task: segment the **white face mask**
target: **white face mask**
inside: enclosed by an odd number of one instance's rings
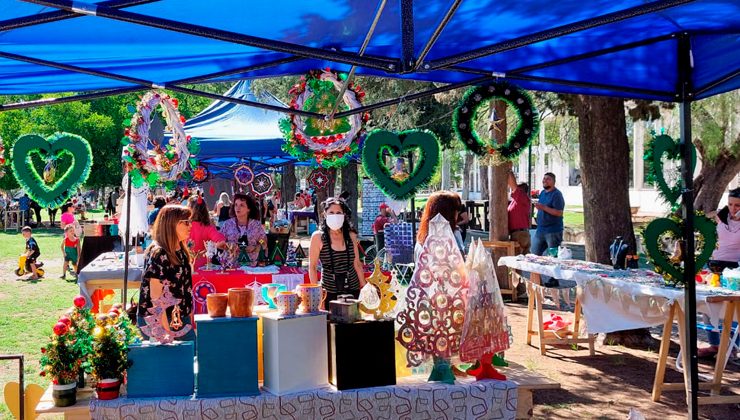
[[[342,214],[328,214],[326,217],[326,222],[328,227],[333,230],[340,230],[342,227],[344,223],[344,215]]]

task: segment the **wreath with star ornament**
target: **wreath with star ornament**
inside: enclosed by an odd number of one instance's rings
[[[365,125],[371,116],[367,112],[346,117],[329,119],[308,118],[293,114],[280,121],[280,129],[286,141],[282,148],[286,152],[302,161],[314,161],[316,165],[326,168],[339,168],[347,165],[352,157],[359,153],[359,140],[365,129]],[[314,70],[301,77],[300,81],[289,90],[291,97],[289,106],[294,109],[327,114],[332,111],[338,94],[344,83],[347,75],[326,69],[322,70]],[[359,85],[349,82],[337,112],[355,109],[361,106],[365,93]]]
[[[516,86],[504,81],[498,81],[486,85],[473,87],[466,92],[453,115],[453,129],[457,137],[465,146],[469,150],[479,156],[495,155],[503,160],[515,160],[529,145],[539,130],[539,115],[529,94],[525,91]],[[481,139],[475,128],[476,117],[481,107],[488,106],[488,100],[497,99],[506,102],[514,111],[518,119],[518,124],[504,144],[497,144],[490,139]],[[500,130],[497,125],[503,120],[494,120],[491,127],[495,130]]]
[[[185,118],[178,112],[178,101],[163,92],[155,91],[148,91],[134,107],[128,107],[133,113],[132,118],[123,122],[127,127],[124,132],[122,158],[126,170],[130,173],[133,186],[138,188],[146,184],[152,188],[162,184],[168,189],[173,189],[179,179],[192,180],[192,171],[198,167],[198,162],[195,156],[200,150],[200,143],[184,133]],[[159,105],[161,113],[166,125],[166,129],[172,132],[172,137],[166,144],[154,145],[150,138],[150,128],[152,121],[152,114]]]
[[[307,182],[310,187],[317,191],[321,191],[325,190],[333,178],[332,173],[328,170],[321,168],[316,168],[308,175]]]
[[[254,176],[254,178],[250,186],[253,192],[257,196],[263,196],[267,194],[274,187],[274,182],[270,174],[262,172]]]

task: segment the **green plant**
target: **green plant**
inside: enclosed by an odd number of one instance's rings
[[[71,321],[68,317],[64,316],[54,326],[53,333],[48,342],[41,350],[42,356],[40,360],[41,369],[40,376],[50,376],[54,384],[67,384],[76,382],[81,364],[78,351],[75,335],[70,332]]]
[[[138,338],[138,334],[128,319],[125,313],[121,313],[121,306],[116,306],[107,314],[99,314],[96,319],[96,325],[93,330],[93,344],[90,359],[92,374],[97,380],[106,379],[122,379],[125,371],[130,365],[127,357],[130,344]]]

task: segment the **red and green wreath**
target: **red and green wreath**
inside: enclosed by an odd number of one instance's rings
[[[365,129],[365,125],[369,119],[369,112],[328,120],[304,117],[292,114],[287,118],[280,120],[280,128],[286,141],[282,149],[302,161],[313,161],[318,166],[326,168],[340,168],[347,165],[352,158],[359,154],[359,140]],[[327,68],[323,70],[314,70],[301,77],[299,82],[288,91],[291,96],[290,108],[326,114],[331,112],[347,75],[343,73],[334,72]],[[339,112],[359,108],[365,93],[359,85],[350,82],[338,108]]]

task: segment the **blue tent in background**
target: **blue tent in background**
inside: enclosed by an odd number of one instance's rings
[[[227,172],[230,176],[232,171],[228,168],[245,161],[252,166],[258,162],[267,166],[279,166],[296,160],[280,148],[284,141],[278,125],[279,120],[285,116],[281,113],[233,103],[217,99],[197,115],[186,122],[185,130],[188,135],[200,141],[201,150],[198,155],[199,161],[206,165],[211,173],[216,175]],[[230,98],[237,98],[282,107],[286,106],[267,91],[258,98],[252,93],[250,81],[240,81],[230,88],[224,95]]]

